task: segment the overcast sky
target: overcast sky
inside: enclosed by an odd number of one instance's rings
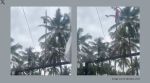
[[[15,43],[20,43],[25,48],[30,47],[30,46],[34,47],[34,45],[33,45],[34,42],[36,50],[36,51],[40,51],[40,48],[38,40],[41,35],[44,34],[45,30],[43,27],[38,27],[38,25],[42,24],[43,20],[40,17],[45,15],[45,10],[47,10],[48,16],[52,17],[52,19],[55,15],[56,11],[58,8],[58,7],[11,7],[11,36],[15,41]],[[114,18],[108,18],[104,15],[110,15],[115,13],[113,9],[110,7],[77,7],[77,28],[82,27],[84,30],[84,34],[88,33],[92,35],[93,38],[102,37],[105,35],[104,41],[111,41],[111,39],[108,32],[108,28],[114,24]],[[28,29],[26,21],[23,13],[23,9],[24,9],[30,28],[33,39],[33,43],[32,43],[31,37],[30,37],[29,33],[29,29]],[[66,13],[70,13],[70,8],[68,7],[59,7],[61,9],[61,13],[63,14]],[[97,13],[96,8],[98,9],[98,12],[101,20],[102,26],[103,27],[101,27]],[[104,34],[103,36],[102,30],[103,29]]]
[[[48,16],[53,17],[51,18],[55,17],[56,10],[59,8],[57,7],[11,7],[11,36],[15,41],[15,43],[19,43],[19,44],[23,45],[24,48],[27,48],[31,46],[33,47],[35,46],[36,51],[40,51],[40,48],[38,40],[41,35],[44,34],[45,30],[46,29],[42,27],[38,27],[38,25],[42,24],[43,20],[40,17],[45,15],[45,10],[47,10]],[[113,9],[111,7],[78,7],[77,10],[77,26],[78,28],[81,27],[84,29],[84,34],[88,33],[92,35],[93,39],[97,38],[98,37],[103,37],[105,36],[104,40],[107,41],[111,41],[111,39],[109,35],[108,30],[114,23],[114,18],[108,18],[104,15],[110,15],[115,13]],[[61,13],[63,14],[66,13],[70,13],[70,8],[68,7],[59,7],[61,9]],[[29,25],[30,31],[31,29],[31,34],[33,38],[33,44],[30,35],[29,30],[27,26],[26,20],[23,13],[23,9],[24,9]],[[102,24],[102,27],[101,27],[98,16],[99,13],[100,18]],[[96,9],[96,8],[98,9],[98,15]],[[103,29],[104,35],[102,32],[102,28]]]
[[[115,11],[110,7],[82,7],[78,7],[77,14],[77,25],[78,29],[80,27],[84,29],[84,33],[82,34],[84,34],[88,33],[92,35],[93,39],[100,37],[103,37],[104,39],[104,41],[110,42],[111,40],[110,36],[109,35],[108,30],[115,22],[114,18],[111,17],[109,18],[104,15],[114,15],[115,13]],[[98,15],[99,13],[99,15],[101,21],[101,25],[98,17]],[[97,8],[98,12],[98,14],[97,13],[96,8]],[[102,23],[102,28],[101,26]],[[103,28],[103,32],[102,31]],[[104,34],[102,33],[104,32]]]
[[[66,13],[70,13],[70,8],[68,7],[11,7],[11,37],[16,41],[13,43],[18,43],[22,45],[23,45],[24,48],[33,47],[35,46],[35,49],[36,51],[40,51],[40,48],[38,40],[41,35],[44,34],[45,30],[45,28],[41,27],[39,27],[37,26],[43,23],[43,19],[42,21],[41,16],[44,16],[45,14],[45,10],[47,10],[47,15],[51,17],[51,18],[55,17],[56,10],[59,8],[61,9],[61,13],[63,14]],[[24,16],[23,9],[24,9],[29,25],[33,39],[33,44],[31,38],[29,34],[29,30],[27,26],[26,20]]]

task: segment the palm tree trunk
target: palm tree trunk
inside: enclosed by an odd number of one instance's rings
[[[101,66],[103,69],[103,62],[101,62]]]
[[[41,69],[39,69],[39,73],[41,76]]]
[[[57,57],[54,57],[54,64],[53,68],[54,66],[53,71],[53,76],[56,75],[56,68],[55,64],[57,63]]]
[[[130,58],[131,64],[132,76],[134,74],[133,65],[132,67],[133,63],[132,56]],[[131,54],[131,42],[130,37],[128,37],[129,43],[129,54]]]
[[[62,75],[62,66],[60,64],[60,75]]]
[[[55,73],[55,65],[54,68],[52,70],[52,74],[54,77]]]
[[[115,59],[115,71],[117,71],[116,68],[116,63],[117,61]]]
[[[125,65],[123,61],[123,76],[125,74],[124,67],[124,66]]]
[[[136,68],[136,75],[138,76],[139,75],[138,68]]]
[[[132,57],[130,57],[131,65],[132,75],[134,75],[133,65],[133,61]]]
[[[31,58],[29,53],[28,58],[28,68],[30,68],[30,63],[31,65],[30,58]],[[30,69],[28,72],[28,75],[30,75]]]
[[[108,74],[110,74],[111,68],[111,60],[109,60],[109,67],[110,65],[109,69]]]
[[[85,63],[85,75],[88,75],[88,64],[90,63],[86,62]]]
[[[60,64],[59,68],[60,66],[60,75],[62,75],[62,66]],[[61,58],[60,55],[61,57],[60,52],[60,47],[59,49],[59,60],[61,63]]]
[[[96,66],[97,66],[96,69],[96,76],[98,74],[99,70],[99,63],[97,63]]]
[[[44,77],[46,74],[46,69],[44,67]]]

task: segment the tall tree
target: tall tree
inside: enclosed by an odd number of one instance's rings
[[[83,74],[87,75],[88,73],[89,60],[90,61],[94,59],[92,59],[93,57],[92,58],[93,54],[92,50],[90,50],[90,47],[88,43],[88,39],[91,39],[93,37],[89,34],[83,34],[83,28],[79,28],[77,32],[77,47],[78,55],[77,55],[79,67],[78,70],[78,74]],[[85,62],[85,68],[83,65]],[[80,70],[82,71],[79,71]]]
[[[25,51],[22,51],[21,53],[25,58],[23,59],[26,59],[27,63],[26,64],[28,68],[32,68],[38,66],[39,66],[39,61],[38,63],[39,59],[38,61],[39,57],[39,53],[37,52],[33,52],[33,48],[31,47],[27,48],[26,47]],[[34,70],[30,70],[32,71],[28,71],[27,74],[29,75],[33,75],[35,73]],[[25,62],[25,61],[24,60],[24,62]]]
[[[83,28],[79,28],[77,32],[77,45],[78,57],[77,55],[78,59],[78,62],[81,62],[82,53],[81,49],[83,49],[83,47],[88,47],[89,46],[87,42],[87,40],[92,38],[92,36],[88,34],[83,34]]]
[[[97,61],[98,59],[105,59],[106,57],[108,57],[108,54],[107,53],[108,51],[107,51],[108,50],[108,43],[104,43],[104,42],[102,42],[102,38],[98,38],[94,40],[94,42],[90,42],[91,43],[91,47],[92,47],[94,54],[94,56],[96,57]],[[99,69],[102,70],[102,68],[104,68],[104,62],[100,62],[101,65],[100,68],[99,68],[99,63],[97,63],[97,73],[99,73],[99,74],[103,74],[104,72],[99,72]],[[110,62],[109,64],[111,64]],[[101,69],[100,68],[101,68]]]
[[[10,47],[11,51],[11,68],[12,70],[18,68],[20,68],[23,63],[22,58],[20,54],[18,52],[19,49],[22,49],[22,46],[21,45],[17,43],[18,44],[13,44],[14,40],[15,39],[11,38],[11,49]],[[11,75],[13,72],[14,71],[11,71]]]
[[[43,16],[41,18],[43,19],[44,23],[47,22],[47,25],[43,24],[39,26],[43,26],[43,27],[47,28],[48,32],[43,35],[39,38],[39,41],[45,38],[46,36],[46,40],[45,40],[46,42],[41,43],[43,44],[43,48],[47,48],[45,49],[47,54],[42,53],[48,57],[49,63],[56,64],[58,62],[64,61],[64,55],[66,42],[68,41],[70,33],[70,18],[68,14],[66,14],[62,15],[59,8],[58,10],[57,8],[55,18],[51,19],[53,18],[46,16],[47,17]],[[62,72],[62,67],[60,64],[60,73],[61,71],[60,75]],[[56,69],[55,65],[54,67],[53,65],[53,69]]]
[[[113,40],[114,44],[111,46],[116,46],[118,49],[119,50],[115,49],[117,53],[119,53],[121,55],[131,54],[132,51],[137,52],[137,51],[139,48],[139,30],[140,26],[139,21],[139,8],[135,7],[126,7],[122,9],[121,12],[121,13],[118,19],[119,19],[119,21],[111,27],[110,27],[109,31],[111,31],[115,28],[116,30],[112,33],[111,34],[111,35],[114,40],[114,42]],[[130,57],[131,61],[131,65],[132,63],[132,57]],[[121,47],[121,43],[123,46],[127,46],[125,47]],[[123,49],[118,48],[120,47]],[[120,53],[122,52],[123,54]],[[114,43],[116,42],[116,44]],[[118,45],[117,43],[118,41]]]

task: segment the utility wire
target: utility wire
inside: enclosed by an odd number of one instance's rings
[[[104,33],[102,24],[99,14],[98,9],[96,7],[97,15],[99,20],[100,26],[101,24],[101,28],[103,35],[104,39],[105,38],[105,34]]]
[[[34,48],[35,48],[35,44],[33,40],[33,39],[30,28],[27,18],[26,14],[24,10],[24,8],[22,8],[23,14],[25,18],[27,25],[30,37]]]

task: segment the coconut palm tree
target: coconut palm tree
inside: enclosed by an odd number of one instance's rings
[[[83,28],[79,28],[77,32],[77,45],[78,57],[77,55],[78,59],[78,62],[81,62],[82,60],[82,54],[83,56],[82,52],[83,54],[82,49],[86,49],[84,48],[89,47],[88,42],[87,44],[87,40],[92,38],[92,36],[88,34],[84,34],[83,36]]]
[[[133,61],[133,68],[136,73],[136,75],[139,75],[139,71],[140,67],[139,58],[135,57],[135,59]]]
[[[120,60],[119,58],[119,64],[118,64],[121,68],[123,70],[122,73],[124,76],[125,72],[125,67],[128,67],[129,65],[129,60],[125,58],[121,58]]]
[[[124,45],[126,41],[127,48],[126,46],[126,52],[123,53],[127,54],[131,54],[131,51],[137,52],[138,49],[139,51],[139,46],[136,44],[139,44],[139,30],[140,26],[139,21],[139,8],[135,7],[126,7],[121,10],[121,14],[119,18],[120,20],[109,29],[109,31],[113,31],[111,30],[116,29],[113,34],[112,32],[111,35],[114,40],[115,38],[114,42],[118,42],[122,41],[122,42],[123,45],[123,41],[121,40],[124,40]],[[118,45],[122,44],[120,43],[117,44],[118,43],[114,44],[112,45],[115,46],[115,45],[117,46],[115,47],[119,49],[118,50],[116,49],[115,50],[119,52],[118,53],[120,52],[118,51],[120,49],[121,50],[120,48],[118,48],[120,46]],[[131,61],[131,65],[132,63],[132,57],[130,57]],[[122,47],[123,50],[124,47]]]
[[[94,62],[92,61],[96,60],[96,58],[93,53],[94,53],[92,49],[91,50],[90,46],[86,46],[88,47],[82,47],[81,51],[82,53],[82,57],[81,61],[85,63],[85,70],[84,68],[85,72],[84,70],[85,74],[86,75],[90,75],[91,73],[90,74],[90,69],[89,68],[94,64],[90,62]]]
[[[108,57],[108,52],[107,54],[108,47],[108,43],[106,43],[102,42],[102,38],[98,38],[93,41],[95,42],[90,42],[91,46],[92,49],[97,60],[100,59],[106,59],[104,58]],[[99,71],[100,68],[99,67],[99,62],[98,64],[97,62],[97,71]],[[104,62],[100,62],[101,64],[101,66],[100,67],[103,68],[105,67],[103,67],[104,65],[103,66]],[[100,74],[104,73],[105,72],[97,72]],[[109,63],[111,66],[110,60]]]
[[[11,38],[11,49],[10,47],[11,51],[11,68],[12,70],[18,68],[20,68],[23,63],[21,55],[18,53],[18,50],[22,48],[23,47],[19,44],[13,44],[14,40],[15,39]],[[11,76],[13,72],[11,70]]]
[[[60,61],[64,60],[64,55],[66,42],[68,41],[70,33],[70,18],[68,14],[66,14],[62,15],[60,11],[60,9],[57,9],[56,13],[55,18],[51,19],[53,18],[46,16],[44,16],[40,17],[43,19],[44,24],[40,25],[40,26],[44,27],[49,31],[47,32],[39,38],[39,41],[43,39],[45,39],[45,42],[42,43],[46,44],[42,46],[44,46],[43,52],[44,52],[46,53],[42,53],[46,56],[51,57],[48,59],[52,62],[49,62],[55,64],[58,62],[62,62]],[[62,68],[60,64],[60,70],[62,74]],[[52,68],[55,69],[55,68],[56,67]]]
[[[39,57],[39,53],[37,52],[33,52],[33,48],[31,47],[27,48],[26,47],[25,51],[21,51],[20,53],[22,54],[24,58],[24,66],[30,68],[32,68],[38,66],[38,62],[37,62]],[[34,74],[34,70],[30,71],[27,71],[28,76],[29,75],[33,75]],[[26,60],[27,62],[26,64],[25,62]]]
[[[126,36],[126,33],[124,33],[124,29],[122,28],[123,29],[118,29],[118,30],[119,34],[121,37],[125,37],[124,38],[121,38],[116,35],[115,34],[116,37],[114,41],[113,40],[111,44],[113,44],[111,46],[112,50],[113,54],[112,52],[113,55],[122,56],[127,56],[125,55],[129,54],[129,46],[131,49],[131,50],[135,51],[134,50],[136,51],[138,47],[139,48],[136,44],[132,43],[131,42],[130,46],[129,45],[128,41],[125,40],[126,37],[124,36]],[[128,63],[126,58],[122,57],[124,58],[119,59],[122,61],[118,63],[121,64],[118,66],[121,66],[123,70],[124,74],[125,73],[124,68],[125,64]],[[121,31],[119,31],[119,30],[123,30]],[[113,35],[114,34],[110,35],[113,36]],[[131,45],[132,47],[130,47]]]
[[[139,69],[140,69],[139,58],[136,57],[134,57],[134,59],[133,59],[133,64],[130,64],[130,68],[127,71],[126,73],[127,75],[132,75],[132,72],[134,73],[134,75],[137,75],[138,76],[139,75]],[[133,69],[133,71],[132,70]],[[134,72],[133,71],[134,71]]]
[[[139,20],[139,11],[140,11],[138,7],[127,7],[123,9],[121,13],[122,22],[123,21],[125,22],[123,23],[126,28],[127,26],[128,31],[127,29],[128,36],[129,50],[130,50],[129,52],[131,55],[131,50],[132,52],[131,47],[131,45],[130,47],[131,43],[138,43],[139,45],[139,39],[140,41],[139,36],[140,23]],[[133,63],[132,58],[133,57],[130,57],[131,61],[131,64],[133,64],[132,61]],[[133,76],[133,72],[134,72],[132,68],[132,74]]]
[[[83,28],[79,28],[77,32],[77,48],[78,54],[77,55],[79,66],[78,70],[83,70],[83,72],[78,71],[78,74],[85,74],[86,73],[87,75],[88,71],[88,61],[90,61],[92,57],[90,56],[93,56],[92,51],[93,50],[89,50],[90,46],[89,46],[87,41],[89,41],[87,40],[92,38],[92,36],[88,34],[83,34]],[[83,62],[85,62],[85,69],[83,66]]]

